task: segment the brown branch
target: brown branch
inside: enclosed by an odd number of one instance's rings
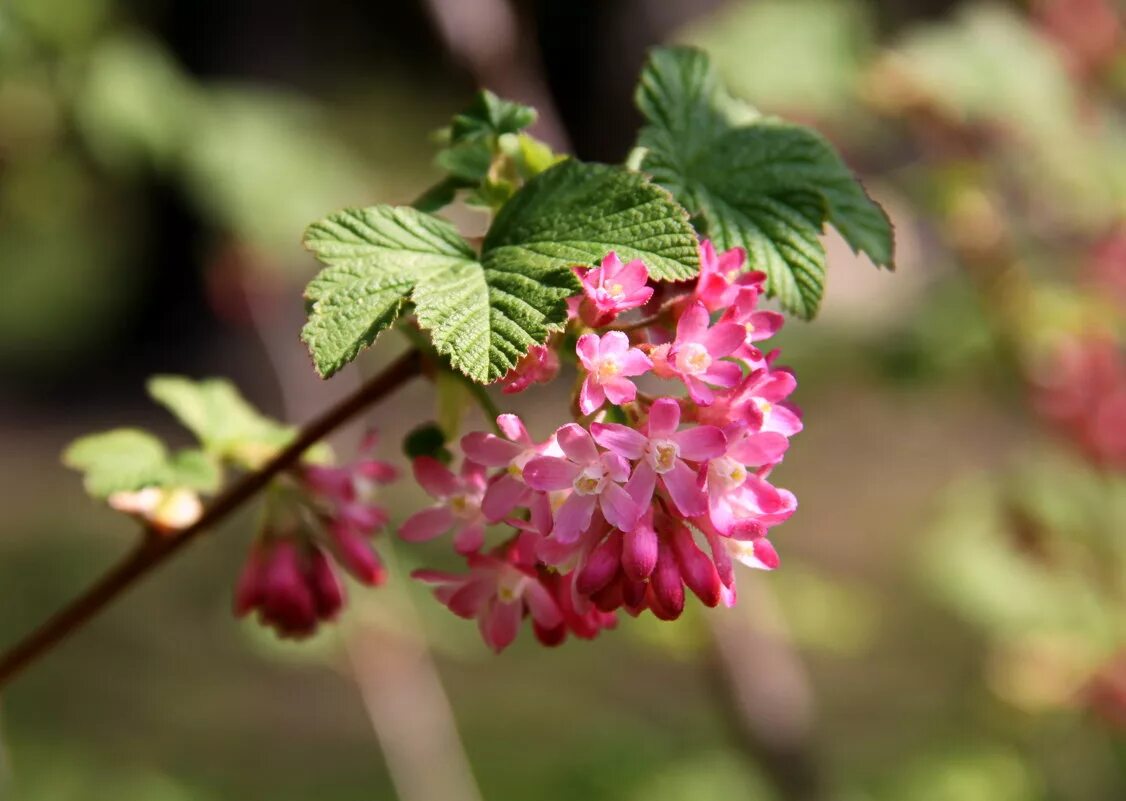
[[[200,534],[220,522],[266,487],[270,481],[296,462],[307,449],[369,406],[377,402],[421,371],[421,354],[412,348],[351,395],[303,427],[293,441],[260,469],[245,475],[215,498],[197,522],[175,535],[162,535],[147,527],[143,542],[85,592],[73,600],[0,657],[0,687],[5,686],[26,667],[92,619],[135,582],[161,564]]]

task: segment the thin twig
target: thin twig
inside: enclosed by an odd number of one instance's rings
[[[377,402],[420,372],[421,358],[417,350],[411,349],[350,396],[325,412],[300,430],[294,440],[261,468],[245,475],[215,498],[197,522],[173,536],[161,535],[149,527],[141,544],[85,592],[76,598],[6,652],[0,659],[0,687],[5,686],[23,669],[50,650],[67,636],[87,623],[136,581],[161,564],[198,535],[220,522],[265,488],[271,480],[297,461],[307,449],[369,406]]]

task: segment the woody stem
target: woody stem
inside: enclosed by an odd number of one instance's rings
[[[146,528],[141,543],[91,586],[0,656],[0,688],[4,687],[25,668],[47,653],[69,635],[84,626],[137,581],[162,564],[189,542],[225,519],[267,487],[273,479],[298,461],[305,451],[370,406],[378,402],[421,372],[422,357],[418,349],[411,349],[349,396],[300,429],[293,441],[259,469],[244,475],[218,495],[194,524],[173,535],[161,535],[151,528]]]

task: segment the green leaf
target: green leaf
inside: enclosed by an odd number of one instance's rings
[[[218,491],[222,481],[222,470],[216,459],[200,449],[186,449],[178,451],[171,456],[168,462],[170,472],[168,482],[170,486],[184,487],[208,494]]]
[[[892,267],[893,245],[891,225],[881,208],[871,200],[828,142],[810,129],[761,116],[727,94],[707,57],[697,49],[655,49],[644,70],[635,98],[648,123],[638,138],[643,154],[640,167],[666,188],[696,217],[698,227],[722,249],[739,246],[748,250],[750,268],[767,272],[769,290],[790,311],[808,319],[816,313],[823,294],[825,255],[818,237],[826,223],[832,223],[855,251],[867,253],[877,265]]]
[[[301,336],[311,351],[318,374],[327,378],[351,361],[397,318],[402,305],[420,277],[436,273],[449,274],[451,270],[476,263],[476,254],[449,223],[413,209],[381,206],[364,209],[346,209],[310,226],[305,235],[305,244],[327,268],[317,275],[305,290],[310,314]]]
[[[666,192],[640,175],[611,167],[566,161],[533,178],[501,210],[487,235],[479,258],[449,223],[408,208],[377,207],[339,212],[309,228],[305,243],[327,267],[306,289],[311,318],[302,333],[321,375],[327,377],[349,362],[394,320],[409,294],[420,325],[429,332],[436,349],[471,379],[484,384],[502,377],[531,346],[544,343],[553,331],[561,330],[567,320],[566,299],[580,289],[571,267],[592,264],[614,249],[623,260],[643,259],[654,278],[679,280],[693,276],[698,268],[695,236],[684,212]]]
[[[517,133],[535,122],[537,114],[533,108],[511,101],[503,100],[490,91],[480,90],[468,108],[454,117],[449,132],[451,143],[457,143],[510,133]]]
[[[118,429],[112,431],[84,436],[74,441],[65,451],[62,458],[67,466],[84,472],[84,486],[89,494],[102,498],[119,491],[132,491],[154,485],[165,485],[169,478],[167,451],[159,439],[145,432],[134,429]]]
[[[182,376],[154,376],[147,385],[150,396],[163,405],[196,436],[210,457],[229,460],[248,468],[257,467],[289,442],[295,430],[261,414],[246,401],[232,383],[224,379],[213,378],[196,381]],[[198,474],[203,469],[198,461],[179,465],[184,470]],[[317,460],[324,458],[323,448],[320,453],[312,449],[306,458]]]

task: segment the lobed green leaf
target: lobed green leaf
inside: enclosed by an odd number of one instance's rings
[[[758,115],[753,109],[728,95],[706,54],[688,47],[654,50],[643,72],[635,100],[648,121],[637,142],[643,154],[639,167],[672,193],[695,217],[698,227],[722,249],[738,246],[747,249],[750,268],[763,270],[768,275],[768,289],[790,311],[808,319],[816,313],[822,298],[825,275],[825,254],[818,237],[825,224],[831,222],[855,251],[866,253],[877,265],[893,267],[892,227],[882,209],[867,194],[828,142],[811,129]]]
[[[593,264],[614,249],[624,259],[642,259],[656,278],[677,280],[692,277],[698,269],[697,241],[686,215],[667,192],[640,175],[616,168],[567,160],[531,179],[501,210],[487,234],[480,256],[444,221],[414,209],[386,207],[342,211],[310,227],[305,244],[327,267],[307,287],[310,316],[303,333],[320,375],[328,377],[349,362],[395,319],[405,301],[412,300],[419,324],[428,331],[438,352],[449,358],[452,365],[480,384],[500,379],[534,345],[541,343],[567,323],[566,299],[580,290],[572,267]]]

